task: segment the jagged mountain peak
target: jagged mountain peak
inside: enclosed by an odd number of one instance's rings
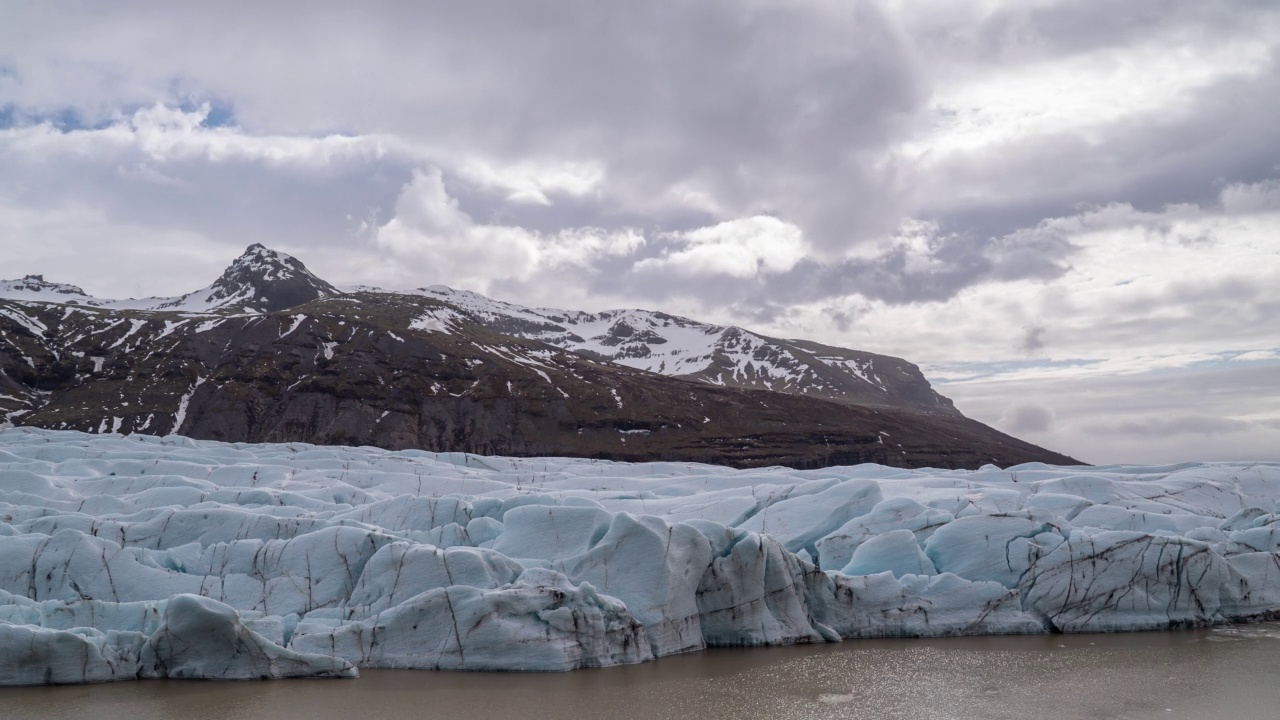
[[[310,272],[302,262],[289,255],[256,243],[251,245],[233,261],[212,285],[161,305],[159,309],[230,310],[271,312],[285,309],[326,297],[341,294],[334,286]]]
[[[239,267],[272,266],[283,268],[296,267],[306,271],[305,266],[293,256],[267,247],[259,243],[255,243],[248,246],[242,254],[229,266],[228,270]]]
[[[229,265],[212,287],[221,289],[236,290],[246,284],[264,288],[271,284],[300,279],[329,293],[338,292],[330,284],[311,273],[302,262],[292,256],[266,247],[260,244],[252,244]]]

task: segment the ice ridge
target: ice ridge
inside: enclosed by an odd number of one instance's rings
[[[1038,464],[976,470],[903,470],[873,465],[801,471],[779,468],[740,470],[688,463],[631,464],[562,458],[525,459],[292,444],[227,444],[177,437],[97,435],[15,428],[0,431],[0,684],[76,683],[152,677],[215,678],[350,676],[367,667],[546,671],[633,663],[712,646],[829,642],[864,637],[1149,630],[1273,618],[1280,612],[1280,464],[1214,463],[1167,466],[1058,467]]]

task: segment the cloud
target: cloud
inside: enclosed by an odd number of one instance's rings
[[[1280,360],[1280,350],[1255,350],[1238,354],[1230,359],[1238,361]]]
[[[1223,199],[1213,203],[1172,205],[1158,212],[1140,211],[1124,203],[1082,208],[1071,215],[1042,219],[1033,227],[1014,231],[995,243],[973,243],[964,254],[948,248],[949,260],[939,259],[949,243],[965,244],[930,227],[913,238],[891,241],[879,255],[853,259],[842,267],[814,270],[795,280],[783,318],[771,330],[779,334],[802,335],[829,332],[826,318],[836,311],[856,313],[861,320],[836,337],[848,346],[889,348],[908,357],[930,357],[933,364],[1024,360],[1028,351],[1044,354],[1047,360],[1082,359],[1138,368],[1154,367],[1158,358],[1273,348],[1269,314],[1280,310],[1280,212],[1264,208],[1249,214],[1227,212]],[[1037,247],[1028,254],[1040,264],[1005,263],[1016,251],[989,252],[997,247]],[[1231,192],[1252,192],[1242,185]]]
[[[158,102],[126,114],[118,114],[105,124],[86,128],[61,128],[48,121],[11,127],[0,131],[5,155],[22,158],[49,154],[58,157],[99,160],[131,154],[155,163],[174,163],[188,161],[207,163],[257,162],[273,166],[292,166],[316,169],[343,162],[369,162],[378,160],[391,153],[423,157],[427,154],[396,138],[376,135],[350,136],[333,134],[316,137],[276,134],[251,134],[237,127],[211,126],[207,123],[212,106],[207,102],[190,111]]]
[[[921,50],[938,60],[931,74],[938,88],[920,117],[921,130],[898,148],[915,166],[913,215],[937,219],[942,225],[997,237],[1042,218],[1066,215],[1078,204],[1128,203],[1142,210],[1156,210],[1169,203],[1211,201],[1225,183],[1258,181],[1274,176],[1279,157],[1270,121],[1280,107],[1280,5],[1231,1],[1198,3],[1143,0],[1122,5],[1086,2],[958,4],[945,10],[903,2],[895,14]]]
[[[951,299],[968,287],[993,282],[1056,278],[1066,271],[1065,260],[1076,250],[1062,234],[1036,230],[1020,230],[998,238],[984,238],[966,233],[945,232],[938,223],[907,219],[894,235],[851,251],[846,259],[831,263],[813,261],[796,274],[795,284],[802,289],[795,299],[802,301],[818,300],[855,294],[891,304],[908,304]]]
[[[1221,190],[1221,202],[1224,212],[1231,214],[1252,214],[1270,211],[1280,211],[1280,180],[1273,179],[1256,183],[1234,183]]]
[[[1144,417],[1139,420],[1110,424],[1100,424],[1089,431],[1101,435],[1121,435],[1139,437],[1164,437],[1188,434],[1210,436],[1247,430],[1253,427],[1252,423],[1236,419],[1195,414],[1184,414],[1171,417]]]
[[[225,8],[117,6],[110,11],[64,14],[34,6],[13,14],[0,36],[16,78],[0,101],[55,111],[65,104],[92,118],[105,106],[214,95],[232,102],[237,120],[252,132],[304,135],[379,133],[433,145],[438,164],[519,167],[533,156],[602,169],[603,187],[618,202],[645,212],[661,212],[680,202],[672,187],[713,197],[729,218],[766,212],[789,216],[823,242],[843,243],[850,229],[894,223],[881,147],[908,129],[900,120],[926,99],[914,58],[889,17],[873,3],[807,5],[773,1],[571,2],[535,10],[519,0],[495,0],[478,4],[431,2],[370,9],[337,3],[281,4],[254,8],[252,24]],[[202,27],[201,38],[236,38],[234,54],[225,42],[202,41],[172,31],[184,27]],[[865,195],[882,197],[880,203],[847,202]],[[537,189],[516,196],[536,200]]]
[[[501,167],[484,160],[472,158],[464,162],[458,169],[461,176],[483,188],[497,188],[507,193],[507,200],[517,203],[530,203],[547,206],[553,204],[552,197],[558,195],[580,197],[597,191],[604,178],[604,171],[599,163],[558,162],[553,159],[546,162],[526,161],[513,165]]]
[[[1055,417],[1051,409],[1042,405],[1034,404],[1021,404],[1009,408],[1002,417],[1000,425],[1015,435],[1023,433],[1043,433],[1049,431],[1053,425]]]
[[[740,278],[750,278],[762,274],[774,274],[790,270],[807,255],[809,249],[802,232],[797,226],[769,216],[751,216],[727,221],[711,226],[671,234],[666,237],[676,248],[664,252],[660,257],[641,260],[634,266],[637,272],[672,272],[684,275],[720,274]]]
[[[598,228],[569,229],[548,235],[513,226],[479,223],[461,209],[457,200],[448,193],[441,170],[433,167],[424,170],[415,170],[396,201],[394,217],[378,227],[370,229],[376,245],[391,251],[405,266],[406,274],[431,277],[429,284],[446,283],[486,291],[492,282],[504,280],[527,281],[537,278],[545,281],[554,273],[569,269],[574,273],[588,271],[600,256],[631,254],[645,243],[643,236],[634,230],[607,232]]]
[[[1035,353],[1044,349],[1046,345],[1044,338],[1046,332],[1046,328],[1040,324],[1035,326],[1027,327],[1020,348],[1023,352],[1030,354]]]
[[[0,162],[8,170],[0,180],[0,222],[7,230],[0,238],[0,251],[41,268],[37,270],[105,296],[125,296],[140,293],[179,294],[207,284],[248,244],[258,242],[304,257],[322,256],[347,247],[349,254],[330,267],[321,262],[317,270],[358,267],[371,259],[352,257],[349,251],[360,222],[391,203],[422,153],[408,145],[376,136],[314,138],[252,134],[233,126],[209,127],[207,107],[185,110],[164,106],[147,106],[95,128],[63,129],[46,122],[0,129]],[[155,258],[169,258],[169,269],[153,271]]]
[[[1191,461],[1240,460],[1280,461],[1280,415],[1273,403],[1256,401],[1260,398],[1275,398],[1280,391],[1280,365],[1275,360],[1246,362],[1205,360],[1145,370],[1137,368],[1121,373],[1098,369],[1077,373],[1052,371],[996,374],[974,380],[935,383],[935,388],[954,400],[965,414],[1017,434],[1017,426],[1009,424],[1011,404],[1030,404],[1053,408],[1053,424],[1033,437],[1033,441],[1090,463],[1161,463]]]
[[[1278,350],[1271,329],[1280,310],[1280,152],[1273,122],[1280,110],[1280,4],[1227,0],[936,3],[860,0],[851,3],[745,0],[579,1],[539,7],[515,0],[370,5],[289,1],[252,5],[118,3],[68,12],[48,2],[10,8],[0,26],[0,246],[13,272],[43,273],[105,295],[184,292],[207,283],[249,242],[292,252],[334,283],[399,286],[446,282],[522,303],[593,308],[640,306],[902,356],[939,371],[967,410],[992,423],[1033,396],[1057,417],[1038,437],[1106,455],[1136,444],[1173,457],[1183,449],[1158,434],[1088,434],[1083,427],[1148,427],[1145,418],[1205,415],[1254,424],[1212,436],[1224,451],[1269,441],[1264,393],[1234,395],[1241,408],[1201,408],[1202,396],[1176,395],[1186,405],[1139,413],[1133,393],[1155,374],[1183,375],[1218,360],[1246,376]],[[1040,398],[1033,383],[1077,389]]]

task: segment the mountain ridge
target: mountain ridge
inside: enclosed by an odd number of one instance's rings
[[[1075,460],[1012,438],[965,417],[932,388],[916,366],[900,359],[799,340],[784,340],[653,311],[578,312],[527,308],[437,286],[401,293],[359,288],[344,292],[317,277],[293,257],[254,244],[209,287],[176,297],[113,302],[55,290],[30,280],[0,283],[0,418],[16,424],[97,432],[177,433],[204,439],[239,441],[300,441],[515,455],[570,455],[630,460],[681,459],[744,466],[784,464],[800,467],[867,462],[904,466],[970,467],[1035,461],[1074,464]]]
[[[905,402],[925,410],[960,415],[951,401],[933,391],[917,366],[899,358],[808,341],[773,338],[736,326],[714,325],[663,312],[634,309],[608,310],[596,313],[545,308],[527,308],[439,285],[411,291],[451,303],[445,317],[424,316],[423,325],[444,329],[461,314],[494,331],[540,341],[604,361],[666,375],[719,385],[786,392],[863,405],[899,405]]]

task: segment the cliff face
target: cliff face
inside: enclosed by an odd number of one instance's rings
[[[296,441],[527,456],[556,455],[632,460],[690,460],[746,467],[778,464],[805,467],[872,462],[905,467],[971,467],[1028,462],[1075,463],[1069,458],[1012,438],[962,416],[909,362],[801,341],[783,341],[651,313],[630,320],[631,337],[649,331],[644,347],[685,344],[670,356],[685,363],[662,374],[627,358],[611,358],[587,346],[607,347],[575,325],[478,312],[474,300],[449,302],[459,294],[360,292],[342,294],[297,265],[287,274],[266,266],[261,249],[251,248],[256,276],[221,289],[228,306],[193,313],[160,298],[142,308],[139,301],[61,300],[69,296],[0,299],[0,417],[16,424],[81,431],[185,435],[224,441]],[[547,342],[546,334],[576,335],[582,342]],[[300,294],[290,297],[274,282],[287,282]],[[695,351],[712,357],[688,362]],[[296,296],[304,302],[279,309]],[[613,347],[641,347],[634,340]],[[688,338],[710,338],[700,346]]]

